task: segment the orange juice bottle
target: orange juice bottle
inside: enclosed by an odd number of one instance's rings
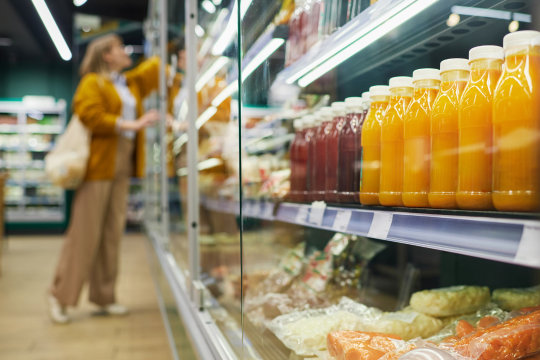
[[[467,59],[449,59],[441,62],[441,89],[434,103],[431,118],[431,154],[429,203],[432,208],[453,209],[458,209],[456,198],[458,175],[458,121],[459,117],[458,110],[459,102],[469,79],[470,69]]]
[[[504,42],[505,62],[502,75],[494,94],[493,103],[493,143],[494,147],[493,160],[493,203],[496,209],[502,211],[540,211],[540,116],[538,103],[540,99],[540,46],[535,46],[537,40],[531,41],[540,35],[539,31],[521,31],[505,35]]]
[[[430,120],[433,103],[438,94],[440,86],[440,77],[438,69],[420,69],[413,72],[414,94],[413,99],[408,108],[404,121],[404,168],[403,193],[402,197],[404,205],[408,207],[429,207],[428,194],[429,190],[430,170]]]
[[[458,189],[456,197],[457,203],[461,209],[476,210],[488,210],[493,209],[492,194],[492,144],[493,130],[492,121],[493,95],[501,74],[504,56],[503,49],[497,46],[481,46],[470,49],[469,62],[471,69],[470,78],[462,96],[459,106],[459,118],[458,127],[459,131],[458,164]]]
[[[361,179],[360,180],[360,202],[364,205],[380,205],[379,200],[380,174],[381,150],[381,126],[383,117],[390,100],[390,91],[388,86],[373,86],[370,88],[371,102],[369,111],[362,127],[361,141],[362,151]]]
[[[406,111],[412,99],[414,91],[413,81],[412,77],[395,77],[390,79],[389,86],[391,94],[390,102],[387,109],[382,123],[381,136],[381,171],[379,197],[380,204],[386,206],[403,206],[402,196],[403,182],[403,162],[404,150],[403,127],[403,120]]]

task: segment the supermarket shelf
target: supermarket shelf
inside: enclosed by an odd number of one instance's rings
[[[531,267],[540,268],[540,244],[537,240],[540,236],[540,222],[537,214],[523,215],[492,212],[482,212],[476,216],[467,211],[440,211],[429,209],[384,208],[378,206],[376,211],[369,207],[326,206],[322,209],[305,204],[281,203],[277,205],[269,202],[248,200],[243,204],[243,216],[285,222],[316,228],[364,236],[406,244]],[[239,202],[211,199],[202,199],[202,204],[212,211],[239,214]]]
[[[23,101],[0,101],[0,113],[16,113],[21,111],[28,112],[38,112],[48,114],[60,114],[64,113],[66,106],[64,101],[60,100],[53,104],[41,104],[38,106],[30,106],[26,105]]]
[[[6,210],[6,218],[7,222],[26,223],[56,222],[62,222],[65,220],[64,211],[27,211],[29,210],[23,211],[12,210],[14,211]]]
[[[21,186],[24,184],[25,187],[54,187],[54,185],[48,180],[19,180],[9,179],[6,181],[6,185],[11,186]]]
[[[6,205],[18,205],[22,204],[29,205],[60,205],[64,204],[64,198],[62,197],[35,196],[34,196],[29,197],[25,197],[24,199],[6,199],[5,201]]]
[[[44,125],[36,124],[20,125],[4,124],[0,124],[0,133],[21,133],[44,134],[62,134],[64,126],[60,125]]]
[[[44,169],[45,167],[45,162],[42,160],[38,160],[19,162],[12,161],[0,160],[0,168],[15,169],[25,168],[40,169]]]

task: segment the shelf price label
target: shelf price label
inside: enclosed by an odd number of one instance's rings
[[[386,240],[392,223],[393,217],[392,213],[379,212],[375,212],[370,229],[367,236],[373,238],[381,239]]]
[[[317,202],[313,202],[311,206],[311,210],[309,216],[309,222],[318,226],[321,226],[324,216],[326,205],[327,204],[323,201],[315,201]]]
[[[254,217],[258,217],[261,213],[261,204],[259,201],[255,201],[252,205],[251,209],[253,218]]]
[[[307,223],[309,213],[309,209],[310,207],[306,205],[301,205],[298,210],[298,212],[296,216],[296,223],[304,224]]]
[[[332,228],[332,229],[337,231],[342,232],[346,231],[352,215],[352,211],[343,210],[339,210],[336,215]]]
[[[534,224],[525,224],[523,230],[522,236],[518,250],[516,254],[515,260],[535,266],[540,266],[540,225]]]
[[[274,208],[274,204],[270,202],[265,202],[264,204],[264,208],[263,217],[267,219],[271,219],[273,218]]]

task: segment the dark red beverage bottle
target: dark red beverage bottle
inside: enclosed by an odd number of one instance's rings
[[[315,174],[319,164],[317,157],[316,150],[316,138],[322,123],[319,111],[313,115],[314,121],[313,134],[308,146],[308,171],[307,180],[308,186],[307,197],[307,201],[310,202],[316,201],[315,198]]]
[[[335,102],[332,104],[333,116],[333,122],[329,125],[328,134],[326,140],[326,174],[325,197],[325,201],[331,203],[337,203],[337,182],[338,160],[338,156],[339,136],[341,129],[345,123],[346,111],[345,102]]]
[[[290,189],[288,199],[290,201],[298,201],[298,146],[302,136],[303,136],[302,129],[302,121],[303,120],[299,119],[294,120],[295,137],[291,143],[289,151],[290,163],[290,168],[291,172],[290,177]]]
[[[359,203],[359,183],[360,177],[358,165],[357,152],[359,139],[356,132],[360,129],[358,125],[362,123],[364,116],[363,99],[360,97],[352,97],[345,100],[347,111],[346,119],[339,135],[338,148],[337,192],[337,200],[341,203]]]
[[[317,131],[313,139],[315,154],[314,158],[315,160],[315,164],[312,168],[312,172],[313,196],[312,201],[325,201],[326,171],[326,140],[328,133],[329,127],[333,119],[332,107],[324,107],[320,110],[319,115],[321,124],[318,126]]]
[[[311,115],[306,115],[303,119],[303,129],[304,135],[303,140],[300,144],[298,152],[299,158],[298,177],[299,191],[299,195],[298,202],[308,202],[308,192],[310,188],[309,178],[308,174],[310,173],[309,150],[311,141],[314,134],[314,117]]]

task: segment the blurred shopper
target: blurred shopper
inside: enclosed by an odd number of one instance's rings
[[[67,306],[76,306],[84,283],[89,281],[89,300],[101,308],[101,312],[112,315],[124,315],[128,313],[127,307],[116,303],[115,288],[118,271],[119,245],[125,228],[128,189],[131,176],[143,177],[144,167],[144,128],[155,124],[159,120],[157,111],[143,112],[142,100],[158,87],[159,57],[146,60],[134,69],[123,73],[122,71],[132,66],[132,59],[125,53],[122,39],[115,35],[108,35],[90,42],[80,68],[81,79],[73,101],[73,110],[92,133],[90,152],[85,181],[76,192],[73,202],[70,224],[67,231],[66,238],[52,285],[48,294],[49,312],[52,320],[57,323],[66,323],[70,321]]]

